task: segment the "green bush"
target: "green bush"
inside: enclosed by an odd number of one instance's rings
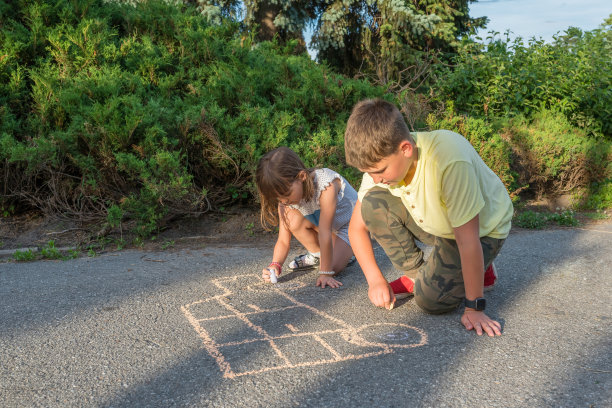
[[[584,129],[591,135],[604,135],[612,139],[612,71],[608,68],[612,63],[612,15],[596,30],[584,32],[576,28],[570,28],[562,35],[558,35],[552,44],[540,40],[530,39],[526,44],[520,37],[511,42],[508,36],[504,39],[493,35],[485,46],[470,39],[466,39],[451,67],[440,66],[437,88],[442,100],[455,100],[458,111],[477,116],[511,116],[522,114],[528,117],[544,109],[554,109],[563,113],[573,125]]]
[[[351,182],[357,182],[357,171],[347,169],[343,156],[343,131],[350,109],[361,98],[382,96],[385,89],[333,73],[328,67],[315,64],[307,55],[295,56],[292,49],[269,43],[256,44],[234,23],[210,26],[194,7],[170,5],[163,1],[151,1],[134,6],[90,0],[84,2],[40,0],[34,2],[0,3],[7,17],[0,27],[0,102],[0,179],[7,181],[0,192],[0,202],[72,217],[106,219],[114,227],[123,220],[137,222],[136,231],[144,237],[154,232],[168,219],[177,215],[202,213],[214,207],[253,199],[255,190],[251,180],[256,163],[263,153],[282,144],[297,150],[308,166],[331,166],[344,173]]]
[[[562,113],[554,110],[543,110],[534,114],[532,121],[519,116],[509,121],[504,131],[505,137],[510,144],[513,151],[513,166],[518,175],[519,185],[529,185],[531,189],[539,195],[550,194],[557,195],[571,193],[592,183],[612,176],[612,142],[594,138],[588,136],[586,130],[574,127]]]
[[[576,194],[576,198],[578,202],[578,208],[588,210],[592,210],[601,211],[612,207],[612,178],[611,178],[598,182],[594,182],[581,191]]]
[[[306,54],[296,55],[297,44],[254,43],[253,38],[236,23],[208,24],[195,7],[156,0],[129,5],[101,0],[42,0],[9,2],[0,0],[0,178],[0,215],[5,216],[29,209],[85,220],[105,220],[110,227],[133,226],[141,241],[177,215],[198,214],[235,203],[251,203],[256,196],[252,178],[258,159],[269,150],[282,145],[292,147],[309,166],[327,166],[337,169],[356,187],[361,174],[344,163],[343,137],[346,121],[354,103],[367,97],[382,97],[398,102],[385,88],[337,74],[327,66],[314,63]],[[431,115],[428,123],[431,128],[449,128],[466,136],[511,191],[539,182],[524,175],[514,161],[519,146],[538,156],[538,174],[547,177],[544,187],[559,182],[566,189],[574,160],[585,169],[576,186],[587,186],[611,176],[609,143],[587,137],[592,134],[608,134],[610,100],[609,71],[604,69],[610,42],[607,26],[589,33],[574,32],[551,47],[538,44],[528,47],[493,41],[486,53],[473,53],[466,47],[458,57],[455,70],[444,73],[439,93],[441,100],[456,99],[441,116]],[[584,133],[565,134],[563,129],[546,132],[558,119],[537,113],[551,110],[564,116]],[[509,124],[496,118],[507,111],[527,115]],[[455,112],[472,112],[472,118]]]
[[[54,241],[49,241],[47,245],[41,249],[41,254],[43,258],[48,259],[61,259],[62,255],[60,251],[56,248],[55,243]]]
[[[571,124],[564,114],[556,110],[545,109],[535,112],[529,120],[522,114],[510,119],[490,117],[472,117],[455,113],[454,102],[448,101],[444,112],[437,114],[430,114],[427,119],[427,125],[432,129],[449,129],[464,135],[476,149],[487,164],[500,178],[513,196],[523,191],[530,191],[537,196],[566,194],[579,191],[585,196],[578,201],[588,201],[591,194],[596,194],[595,190],[585,187],[612,176],[612,142],[588,136],[587,131]]]
[[[571,210],[565,210],[560,212],[554,213],[549,216],[549,220],[559,225],[564,226],[575,226],[580,225],[578,221],[575,217],[575,213]]]
[[[501,130],[500,125],[484,118],[475,118],[457,114],[454,110],[454,104],[450,102],[447,104],[445,112],[441,115],[430,114],[427,119],[427,124],[429,128],[433,130],[440,129],[446,129],[454,131],[466,137],[486,163],[500,178],[510,193],[518,188],[515,175],[511,168],[511,151],[510,144],[501,137]]]

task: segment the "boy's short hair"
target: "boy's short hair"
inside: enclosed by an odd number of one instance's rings
[[[401,141],[407,140],[413,142],[410,132],[402,115],[395,105],[382,99],[369,99],[358,102],[354,107],[347,123],[345,134],[345,156],[348,164],[359,169],[366,169],[374,167],[380,161],[396,152]]]

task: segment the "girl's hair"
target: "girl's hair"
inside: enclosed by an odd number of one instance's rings
[[[265,154],[259,161],[256,172],[256,180],[261,206],[261,222],[263,227],[269,230],[271,226],[275,226],[279,224],[278,213],[279,205],[282,205],[277,198],[289,195],[292,183],[296,180],[300,179],[300,176],[303,172],[306,176],[303,181],[303,195],[302,200],[310,200],[314,194],[314,183],[310,173],[314,170],[306,168],[297,154],[292,150],[286,147],[280,147]],[[281,211],[284,223],[284,211]]]

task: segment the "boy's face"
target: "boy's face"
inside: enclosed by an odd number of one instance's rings
[[[413,154],[416,149],[413,145],[408,142],[402,142],[396,152],[391,155],[384,158],[374,165],[373,167],[365,169],[360,169],[360,171],[368,173],[373,179],[375,183],[380,183],[393,186],[399,184],[403,181],[412,165],[415,163],[416,156]]]

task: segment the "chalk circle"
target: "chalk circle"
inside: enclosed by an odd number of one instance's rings
[[[421,346],[427,344],[427,335],[423,330],[409,325],[398,323],[377,323],[375,324],[365,325],[343,334],[344,339],[353,344],[361,346],[368,346],[384,348],[409,348]]]

